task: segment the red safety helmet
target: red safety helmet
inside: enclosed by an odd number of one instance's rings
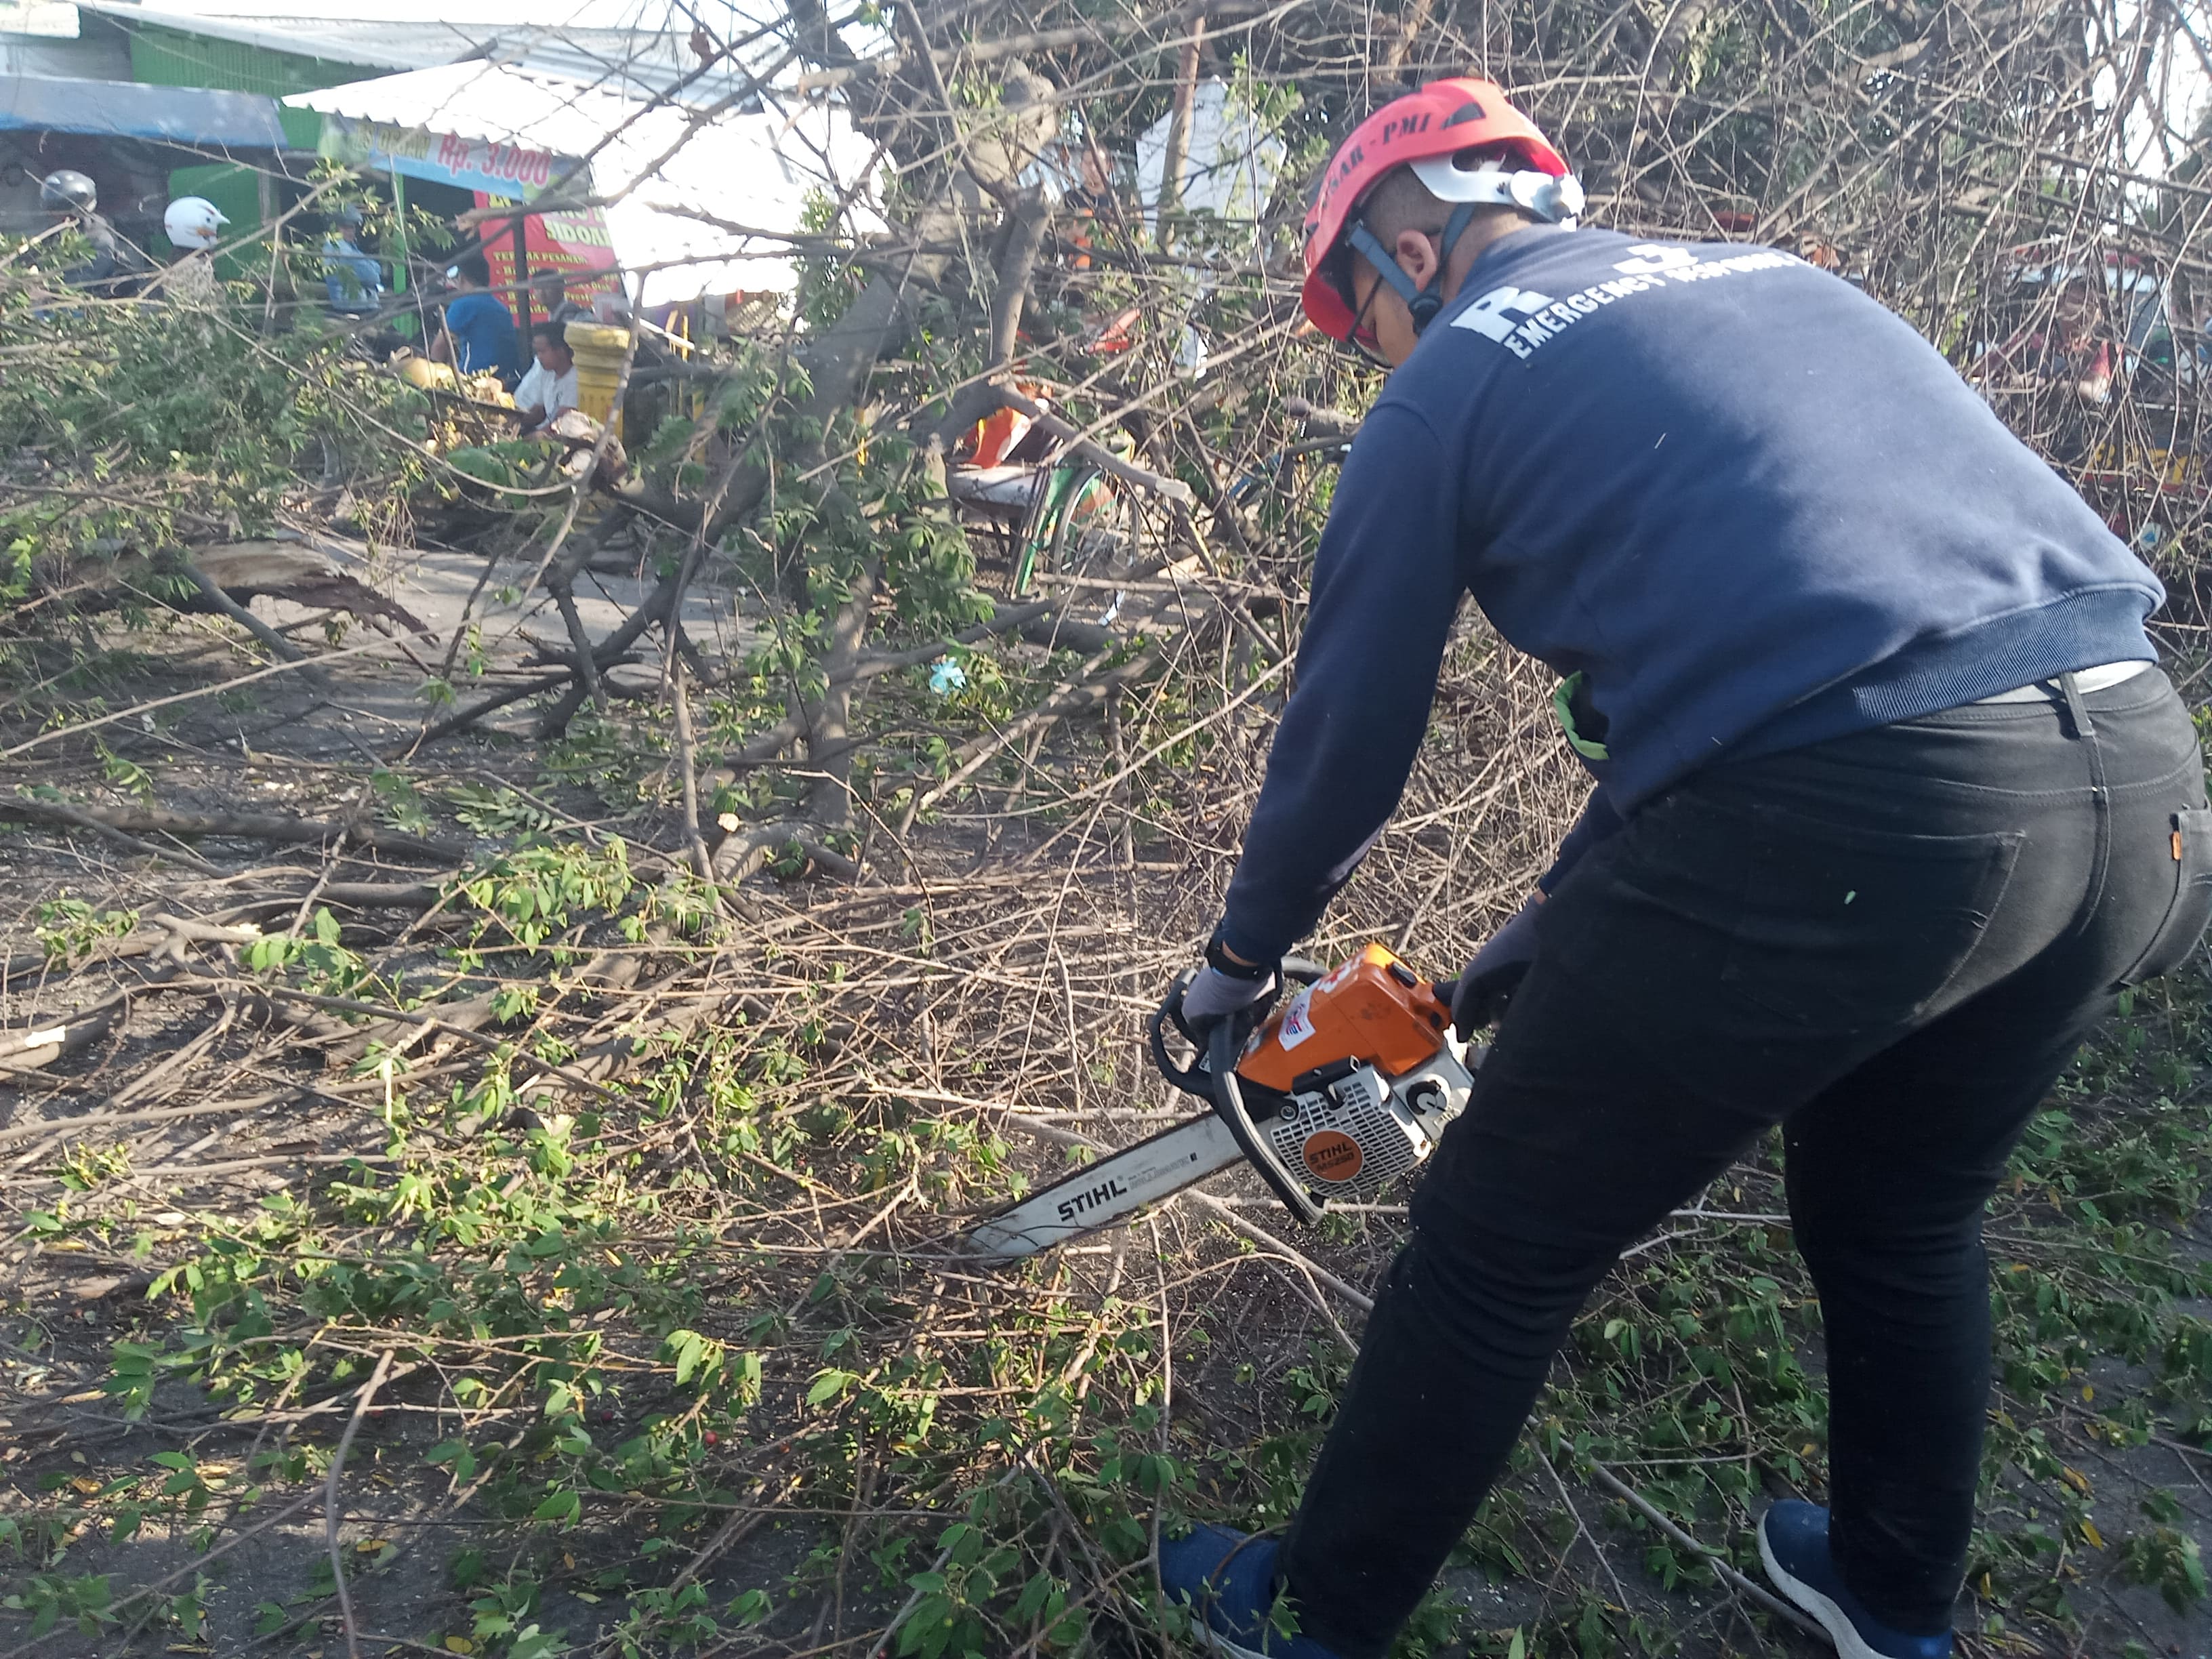
[[[1392,256],[1358,220],[1359,204],[1387,173],[1411,165],[1433,196],[1457,204],[1443,236],[1445,258],[1478,205],[1512,205],[1551,222],[1571,222],[1583,206],[1583,191],[1564,158],[1494,83],[1474,78],[1440,80],[1390,101],[1363,121],[1332,158],[1304,224],[1305,279],[1301,300],[1305,314],[1322,331],[1340,341],[1349,339],[1357,323],[1340,255],[1345,247],[1357,247],[1407,299],[1417,328],[1425,327],[1443,304],[1440,289],[1415,290]],[[1528,170],[1457,168],[1452,159],[1465,150],[1502,145],[1518,156]]]

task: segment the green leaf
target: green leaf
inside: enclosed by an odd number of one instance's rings
[[[471,1479],[477,1467],[477,1456],[466,1443],[459,1441],[447,1441],[425,1454],[425,1461],[434,1465],[452,1464],[453,1479],[458,1482],[465,1482]]]

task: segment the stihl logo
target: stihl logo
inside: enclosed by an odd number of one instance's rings
[[[1127,1191],[1118,1179],[1109,1178],[1092,1188],[1060,1202],[1057,1207],[1060,1218],[1064,1222],[1073,1223],[1080,1216],[1113,1200],[1127,1197]]]
[[[1324,1130],[1310,1136],[1304,1142],[1303,1158],[1310,1172],[1319,1179],[1339,1183],[1355,1179],[1364,1162],[1364,1154],[1358,1142],[1345,1133],[1333,1130]]]

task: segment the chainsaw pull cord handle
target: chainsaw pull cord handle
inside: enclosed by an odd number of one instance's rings
[[[1271,1144],[1261,1135],[1245,1108],[1236,1070],[1243,1040],[1231,1019],[1217,1021],[1208,1033],[1207,1056],[1211,1071],[1211,1098],[1213,1107],[1241,1150],[1295,1218],[1308,1226],[1317,1223],[1323,1216],[1323,1206],[1314,1199],[1280,1160]]]

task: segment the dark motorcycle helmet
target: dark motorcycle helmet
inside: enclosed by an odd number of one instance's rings
[[[81,171],[65,168],[49,173],[41,180],[40,198],[42,207],[51,210],[90,213],[97,207],[97,187],[93,179]]]

